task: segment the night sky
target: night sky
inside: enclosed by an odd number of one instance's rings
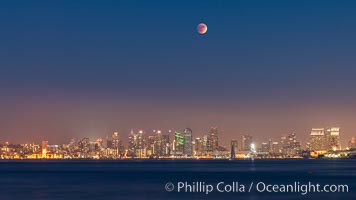
[[[10,0],[0,2],[0,143],[9,140],[16,143],[47,140],[51,143],[66,143],[73,137],[104,137],[117,129],[125,140],[131,128],[141,128],[149,132],[153,129],[167,129],[180,130],[191,126],[196,137],[206,134],[210,126],[219,126],[224,145],[231,139],[239,139],[241,134],[252,134],[259,143],[270,138],[279,139],[280,134],[296,132],[304,145],[311,128],[341,126],[343,145],[356,133],[356,54],[356,1],[284,1],[217,1],[132,1],[22,1]],[[209,26],[206,35],[199,35],[196,31],[196,25],[203,21]]]

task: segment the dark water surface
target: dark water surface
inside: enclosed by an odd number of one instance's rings
[[[79,160],[65,161],[0,161],[0,200],[33,200],[60,200],[83,199],[88,200],[159,199],[249,199],[253,200],[266,199],[321,199],[325,200],[334,199],[356,199],[356,160],[285,160],[239,160],[235,161],[219,160],[136,160],[110,161]],[[348,185],[348,192],[342,192],[330,193],[322,192],[303,195],[299,192],[272,193],[266,192],[259,193],[255,185],[260,182],[267,184],[291,184],[297,182],[308,184],[308,182],[335,185],[341,184]],[[203,192],[186,192],[183,188],[178,193],[177,182],[186,182],[191,185],[197,181],[214,187],[214,191],[207,195]],[[230,183],[237,182],[245,186],[245,192],[218,192],[215,187],[220,182]],[[170,182],[174,184],[173,192],[166,192],[165,185]],[[248,191],[252,181],[254,183],[250,192]]]

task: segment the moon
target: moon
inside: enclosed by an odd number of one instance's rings
[[[197,25],[197,32],[202,35],[206,33],[208,28],[207,29],[207,25],[205,23],[201,23]]]

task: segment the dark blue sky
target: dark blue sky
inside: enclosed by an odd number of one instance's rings
[[[180,129],[191,126],[196,136],[202,135],[212,124],[221,127],[225,142],[244,133],[253,134],[260,142],[270,137],[278,138],[279,134],[294,131],[304,140],[312,127],[339,126],[343,128],[344,141],[355,135],[356,75],[355,59],[356,45],[356,1],[207,1],[200,1],[4,1],[0,3],[0,132],[0,142],[7,140],[22,142],[45,138],[57,142],[63,142],[72,136],[79,137],[86,135],[94,137],[104,136],[117,128],[125,136],[130,128],[143,128],[147,130],[155,128]],[[196,25],[204,21],[208,26],[207,35],[196,34]]]

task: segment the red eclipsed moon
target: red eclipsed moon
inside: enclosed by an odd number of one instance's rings
[[[205,23],[201,23],[197,25],[197,32],[200,34],[205,34],[207,31],[207,25]]]

